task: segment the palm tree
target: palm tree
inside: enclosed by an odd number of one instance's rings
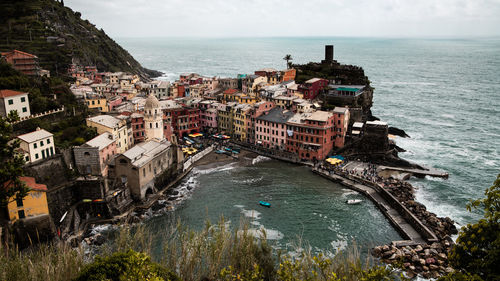
[[[285,60],[286,60],[287,64],[287,69],[289,68],[291,63],[289,62],[294,59],[292,57],[290,54],[288,54],[282,59]]]

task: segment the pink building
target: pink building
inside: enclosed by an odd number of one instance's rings
[[[246,117],[247,123],[246,125],[247,129],[247,142],[251,143],[255,143],[255,130],[256,118],[260,117],[262,115],[266,112],[270,111],[275,106],[274,103],[267,101],[262,101],[252,105],[252,109],[248,112]]]
[[[203,130],[216,130],[217,128],[217,107],[218,103],[216,101],[206,100],[202,100],[198,105],[198,106],[200,110],[200,123]]]
[[[122,97],[120,96],[113,96],[108,99],[108,103],[109,111],[113,111],[115,107],[120,106],[118,105],[122,104]]]
[[[108,162],[113,159],[113,155],[117,154],[117,146],[112,134],[108,132],[106,132],[90,140],[81,146],[77,147],[74,147],[75,163],[80,174],[100,176],[106,177],[108,174]]]
[[[255,126],[255,134],[256,144],[269,148],[279,149],[286,150],[287,128],[286,123],[294,114],[293,112],[277,107],[265,113],[256,119]]]
[[[350,112],[348,108],[342,107],[335,107],[335,109],[331,112],[334,114],[335,132],[336,133],[334,146],[339,148],[343,147],[345,143],[345,138],[347,131],[349,123],[350,117]]]
[[[298,91],[302,93],[305,100],[306,99],[313,99],[317,97],[317,95],[321,93],[328,85],[328,80],[320,78],[313,78],[308,80],[298,87]]]
[[[131,124],[134,142],[135,144],[138,143],[142,142],[145,140],[145,136],[144,119],[142,114],[138,113],[132,113],[130,116],[131,120]]]

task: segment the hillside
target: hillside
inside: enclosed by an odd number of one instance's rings
[[[159,76],[159,72],[144,68],[125,50],[113,40],[101,29],[97,29],[94,24],[82,19],[80,13],[63,6],[60,2],[53,0],[2,0],[0,4],[0,51],[5,51],[16,49],[37,55],[39,59],[40,66],[51,71],[52,75],[58,75],[65,74],[69,64],[73,62],[83,65],[96,65],[100,71],[123,71],[137,74],[144,78]]]

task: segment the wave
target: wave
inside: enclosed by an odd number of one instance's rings
[[[264,156],[258,155],[260,156],[258,156],[252,160],[252,165],[254,165],[258,163],[271,160],[271,158]]]
[[[232,182],[238,184],[253,184],[262,181],[264,177],[262,176],[258,178],[252,178],[243,180],[239,180],[233,179]]]
[[[209,174],[213,173],[226,171],[231,170],[236,168],[236,164],[238,164],[234,162],[225,165],[212,168],[204,169],[195,168],[193,169],[193,173],[196,175],[202,175]]]

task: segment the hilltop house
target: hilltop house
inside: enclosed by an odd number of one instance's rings
[[[10,90],[0,90],[0,115],[5,117],[12,111],[17,111],[19,118],[30,116],[30,108],[28,96],[28,93],[21,92]]]
[[[55,154],[55,149],[53,137],[53,134],[43,129],[38,128],[34,131],[26,134],[21,135],[17,137],[20,141],[20,148],[24,153],[24,159],[27,163],[31,163],[40,160],[45,159]]]

